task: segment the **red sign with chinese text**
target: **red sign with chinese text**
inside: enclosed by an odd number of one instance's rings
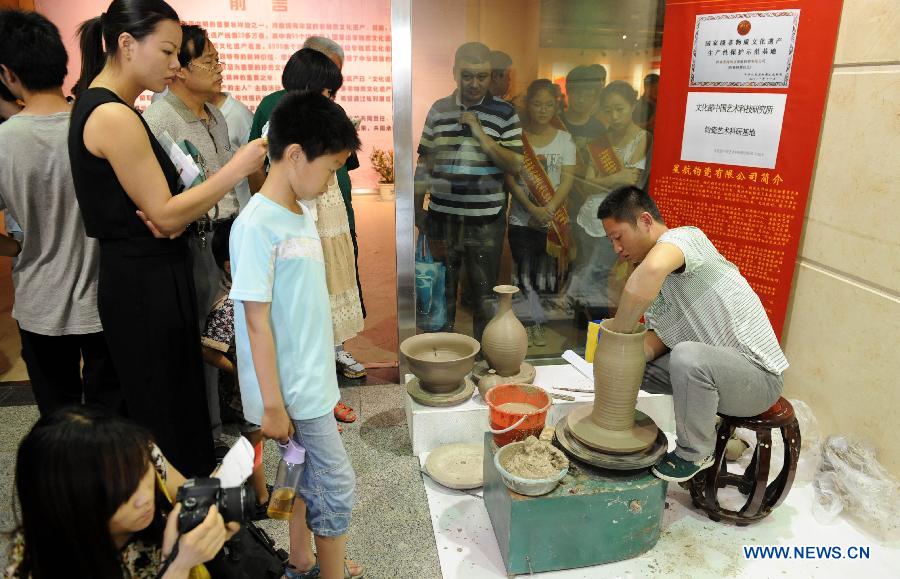
[[[692,225],[703,230],[722,254],[738,266],[761,299],[777,335],[782,335],[833,59],[842,1],[831,0],[703,2],[674,0],[666,3],[662,69],[656,115],[650,189],[669,227]]]

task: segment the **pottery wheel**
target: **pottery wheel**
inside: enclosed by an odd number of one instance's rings
[[[568,414],[566,423],[569,434],[585,446],[607,453],[626,454],[642,451],[651,445],[656,440],[658,428],[651,418],[639,410],[634,410],[634,424],[632,428],[627,430],[612,430],[599,426],[591,418],[594,407],[587,406],[573,410]]]
[[[441,446],[430,453],[425,463],[425,469],[428,475],[436,482],[448,488],[461,490],[477,488],[483,486],[483,459],[484,445],[476,443],[454,443]]]
[[[502,384],[510,383],[533,384],[536,374],[536,370],[534,366],[527,362],[523,362],[518,373],[512,376],[500,376],[503,380]],[[487,361],[481,361],[475,365],[472,372],[472,376],[475,382],[488,373],[489,368]]]
[[[564,416],[556,423],[553,442],[571,458],[598,467],[611,470],[623,471],[644,469],[657,464],[661,459],[668,449],[668,439],[662,430],[658,429],[656,438],[650,446],[642,451],[628,454],[609,453],[586,446],[575,438],[568,429],[567,422],[567,417]]]
[[[407,392],[416,402],[427,406],[442,407],[458,405],[470,399],[475,389],[475,382],[467,376],[463,380],[458,388],[450,392],[441,394],[436,394],[423,389],[418,378],[414,376],[407,384]]]

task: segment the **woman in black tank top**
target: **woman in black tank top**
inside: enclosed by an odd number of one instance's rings
[[[259,139],[242,148],[221,170],[197,186],[183,192],[177,169],[132,104],[144,90],[162,91],[179,69],[177,54],[182,42],[178,14],[162,0],[114,0],[103,16],[84,22],[80,29],[83,62],[69,134],[69,149],[76,192],[88,236],[99,239],[101,248],[98,308],[116,371],[121,383],[129,417],[149,429],[168,460],[184,475],[207,476],[215,464],[205,391],[192,265],[186,241],[179,236],[186,226],[201,216],[241,180],[262,165],[266,145]]]

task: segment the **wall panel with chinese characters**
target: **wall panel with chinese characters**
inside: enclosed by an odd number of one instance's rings
[[[344,83],[337,99],[351,117],[359,117],[363,149],[359,155],[362,167],[351,174],[355,187],[375,187],[378,175],[369,167],[368,156],[373,147],[392,149],[391,37],[389,0],[342,0],[338,2],[322,2],[318,0],[168,0],[183,21],[204,26],[225,64],[223,88],[254,110],[264,96],[281,88],[281,75],[285,63],[310,35],[326,36],[341,44],[345,52]],[[109,0],[80,0],[76,2],[38,0],[35,7],[59,27],[70,56],[69,76],[65,86],[75,85],[81,57],[75,35],[79,23],[104,11],[109,4]],[[151,94],[139,96],[138,108],[149,106]]]
[[[694,225],[704,230],[719,250],[741,270],[760,297],[777,334],[781,334],[787,308],[834,51],[842,0],[771,1],[760,11],[760,2],[740,1],[709,3],[674,0],[667,2],[662,60],[664,64],[657,107],[650,189],[669,226]]]

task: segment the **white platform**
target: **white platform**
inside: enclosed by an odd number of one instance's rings
[[[418,456],[444,444],[460,442],[471,443],[482,443],[483,433],[488,430],[488,407],[476,390],[472,398],[460,405],[444,408],[425,406],[417,403],[407,396],[406,403],[406,415],[414,454]],[[579,406],[593,403],[593,393],[582,393],[554,390],[555,386],[593,390],[593,381],[572,365],[565,363],[559,365],[536,367],[535,385],[553,393],[574,396],[576,401],[554,400],[547,417],[547,426],[555,425],[558,420]],[[669,432],[674,432],[674,417],[671,396],[648,394],[640,391],[636,407],[652,418],[662,430]],[[406,380],[412,379],[412,375],[407,375]]]
[[[897,577],[900,566],[900,546],[880,544],[840,517],[831,525],[820,525],[810,512],[814,496],[812,484],[794,487],[783,504],[762,522],[742,528],[712,521],[690,506],[690,495],[677,485],[669,484],[667,499],[668,508],[664,511],[661,536],[656,546],[647,553],[631,560],[590,567],[537,574],[548,579],[679,577],[703,578],[707,577],[798,578]],[[459,491],[448,490],[423,476],[443,578],[448,579],[503,579],[507,575],[483,500]],[[745,558],[743,546],[789,546],[792,553],[795,547],[840,547],[844,558],[851,547],[869,547],[869,559],[770,559]],[[427,452],[419,460],[424,464]]]

